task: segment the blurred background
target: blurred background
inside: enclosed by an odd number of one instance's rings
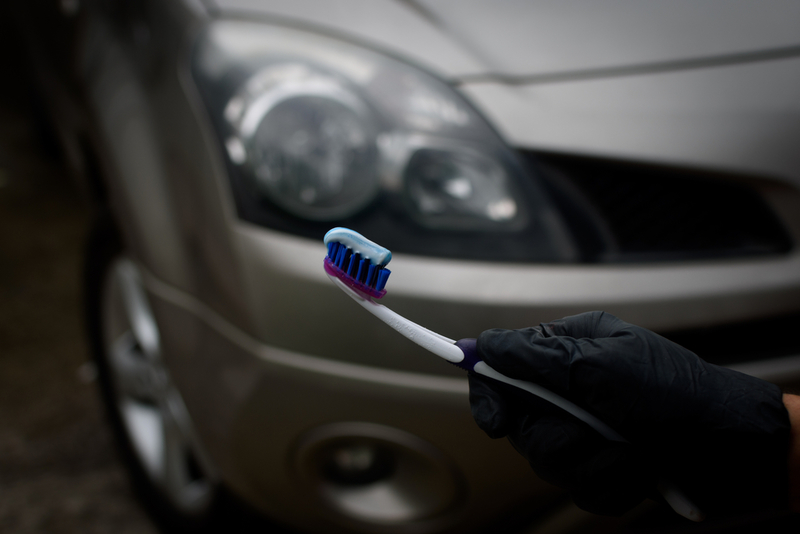
[[[157,531],[135,501],[114,446],[95,386],[96,370],[89,360],[80,294],[81,267],[89,220],[87,209],[62,164],[60,151],[30,79],[16,30],[5,10],[0,18],[0,58],[4,82],[0,86],[0,531],[10,533],[109,533],[151,534]]]
[[[464,376],[353,310],[320,269],[324,231],[340,223],[363,232],[396,252],[388,304],[429,327],[458,339],[495,326],[519,327],[599,307],[664,334],[708,359],[790,387],[800,386],[800,260],[795,243],[800,236],[800,100],[800,45],[792,25],[800,3],[774,1],[762,12],[739,1],[718,23],[719,3],[686,3],[662,11],[586,9],[592,17],[577,17],[557,3],[511,2],[505,16],[487,3],[446,1],[326,2],[42,0],[22,9],[0,8],[0,361],[0,533],[139,533],[204,531],[423,534],[473,532],[544,533],[797,531],[798,516],[765,514],[694,526],[649,501],[621,518],[601,518],[578,510],[563,493],[537,479],[506,442],[487,440],[471,421]],[[141,321],[152,327],[156,337],[142,335]]]

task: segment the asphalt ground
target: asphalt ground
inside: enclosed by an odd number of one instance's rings
[[[0,533],[98,533],[151,534],[157,531],[134,499],[114,449],[111,433],[106,425],[85,343],[80,298],[80,277],[82,253],[89,216],[59,160],[54,145],[47,143],[34,119],[31,94],[15,66],[14,60],[1,62],[10,83],[0,84]]]

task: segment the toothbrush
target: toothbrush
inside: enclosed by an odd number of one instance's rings
[[[408,339],[449,362],[467,371],[471,371],[529,392],[559,407],[587,424],[609,440],[627,443],[626,439],[605,423],[581,407],[537,384],[508,377],[500,373],[481,360],[477,353],[475,339],[453,340],[434,332],[399,315],[376,301],[386,294],[385,286],[391,271],[385,267],[391,261],[391,252],[350,229],[339,227],[329,230],[324,238],[328,253],[324,260],[324,269],[331,280],[357,303]],[[662,480],[658,485],[659,491],[676,513],[693,521],[701,521],[704,517],[697,507],[675,486]]]

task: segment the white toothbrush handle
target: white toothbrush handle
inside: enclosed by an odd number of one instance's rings
[[[460,348],[455,345],[456,341],[429,330],[407,319],[386,307],[372,300],[357,293],[335,276],[328,274],[329,278],[341,289],[360,305],[405,337],[429,351],[452,363],[456,364],[464,359],[464,354]]]
[[[628,443],[625,438],[601,420],[577,405],[566,399],[537,384],[508,377],[495,370],[483,361],[479,361],[472,369],[476,373],[519,388],[543,399],[559,407],[587,424],[608,440]]]

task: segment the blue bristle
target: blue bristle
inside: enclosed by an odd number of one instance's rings
[[[380,265],[373,264],[369,259],[362,257],[360,253],[356,253],[340,242],[330,242],[328,245],[328,255],[333,263],[350,277],[362,283],[379,291],[383,290],[386,284],[391,271]]]
[[[359,263],[356,279],[363,282],[365,278],[364,277],[367,271],[367,265],[369,265],[369,260],[365,259],[361,259]]]
[[[379,291],[383,290],[385,286],[391,271],[388,269],[382,269],[379,273],[375,288]]]
[[[358,260],[358,254],[352,254],[348,265],[347,272],[348,276],[353,276]]]
[[[343,246],[340,246],[337,255],[335,263],[337,267],[342,268],[345,258],[347,250],[347,248]]]
[[[390,272],[385,266],[391,259],[391,252],[385,249],[350,230],[339,228],[334,228],[326,234],[328,258],[326,268],[331,275],[335,274],[356,291],[362,291],[372,297],[379,298],[385,294],[385,288]],[[341,271],[337,273],[329,271],[331,267],[337,268]],[[336,239],[340,234],[343,239],[340,241]],[[369,257],[362,256],[369,253]]]

